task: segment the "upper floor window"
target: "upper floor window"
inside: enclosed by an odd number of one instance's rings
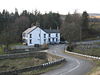
[[[44,38],[46,38],[46,34],[44,34]]]
[[[56,32],[56,37],[58,37],[58,34]]]
[[[25,33],[24,32],[22,36],[25,37]]]
[[[40,38],[40,33],[39,36]]]
[[[30,38],[32,38],[32,34],[30,34]]]
[[[50,38],[50,33],[49,36]]]

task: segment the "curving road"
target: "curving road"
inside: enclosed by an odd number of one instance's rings
[[[65,58],[66,58],[66,60],[67,62],[61,67],[51,71],[47,72],[43,74],[40,75],[85,75],[86,73],[90,71],[93,66],[92,66],[91,62],[90,62],[86,60],[82,59],[67,55],[63,53],[64,47],[64,45],[54,45],[56,46],[51,46],[49,50],[48,48],[48,52],[55,55],[61,56]]]

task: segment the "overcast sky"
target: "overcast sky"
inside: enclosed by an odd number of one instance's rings
[[[0,0],[0,11],[3,11],[1,10],[6,9],[11,12],[14,12],[15,8],[17,8],[19,12],[22,12],[22,10],[26,10],[25,9],[31,12],[32,12],[32,10],[34,11],[36,9],[40,11],[41,13],[50,12],[48,11],[59,12],[61,14],[67,14],[68,12],[73,13],[76,9],[77,11],[77,12],[81,13],[86,10],[88,13],[100,13],[100,0]]]

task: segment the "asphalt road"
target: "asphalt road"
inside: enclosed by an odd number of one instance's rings
[[[43,74],[40,75],[84,75],[91,70],[92,66],[93,67],[90,61],[83,59],[71,56],[67,55],[63,53],[64,47],[64,45],[54,45],[56,46],[51,46],[49,50],[48,48],[48,52],[55,55],[61,56],[65,58],[66,58],[66,60],[67,62],[61,67],[54,70],[52,70]]]

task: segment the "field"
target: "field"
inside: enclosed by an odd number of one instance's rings
[[[0,72],[7,71],[11,71],[15,70],[22,69],[29,67],[31,67],[42,64],[53,61],[57,61],[55,60],[62,58],[51,54],[46,53],[45,56],[43,52],[43,54],[41,53],[44,58],[41,58],[41,56],[39,53],[38,56],[39,57],[31,56],[21,58],[17,58],[7,59],[1,59],[0,62]],[[37,70],[25,72],[23,72],[19,74],[17,75],[19,75],[22,74],[20,75],[26,75],[39,74],[45,72],[46,72],[55,68],[59,67],[63,65],[63,62],[62,64],[48,67],[42,70],[43,69],[39,70],[40,69]],[[37,56],[37,53],[36,54]]]
[[[0,60],[0,72],[3,71],[7,71],[19,69],[32,66],[38,65],[44,63],[45,63],[49,60],[45,59],[41,59],[32,57],[28,57],[26,58],[20,58],[12,59],[8,59]]]
[[[74,50],[74,52],[83,54],[87,55],[96,56],[100,57],[100,48],[95,48],[97,49],[93,49],[89,50],[90,49],[85,50],[81,51],[83,50]]]

